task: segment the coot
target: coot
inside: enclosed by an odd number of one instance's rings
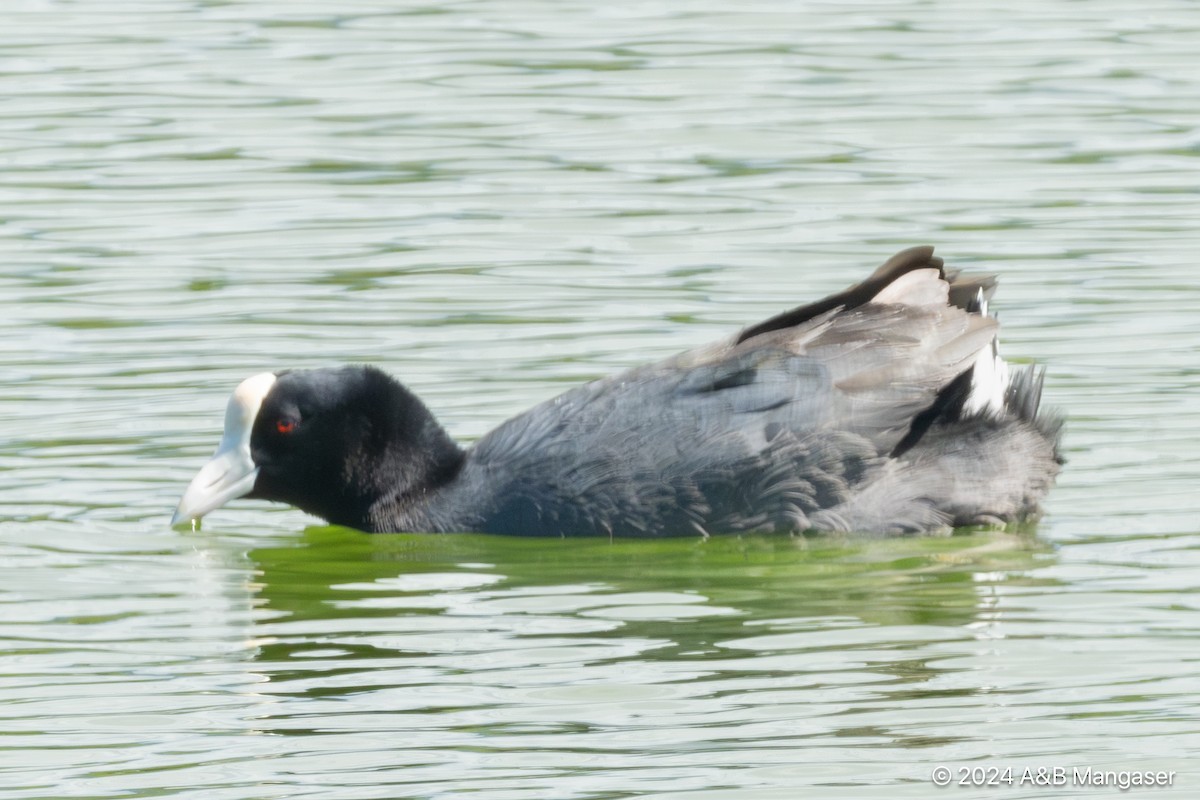
[[[172,524],[198,518],[239,496],[286,502],[334,523],[372,532],[487,532],[516,535],[658,537],[754,531],[923,532],[965,525],[1000,525],[1034,517],[1059,468],[1057,416],[1039,411],[1042,370],[1009,366],[997,355],[997,321],[987,312],[996,279],[948,272],[929,246],[901,251],[861,283],[825,299],[778,315],[721,341],[570,390],[506,422],[467,449],[455,444],[415,394],[380,370],[366,366],[266,373],[247,378],[234,392],[226,411],[224,435],[214,457],[188,486]]]

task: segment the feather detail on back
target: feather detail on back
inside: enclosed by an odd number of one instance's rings
[[[511,532],[580,529],[602,534],[645,536],[745,530],[866,530],[900,532],[1030,517],[1057,470],[1056,434],[1037,417],[1036,381],[1011,372],[996,353],[997,320],[986,313],[995,278],[947,273],[930,248],[913,248],[895,256],[862,283],[823,300],[772,317],[732,338],[577,388],[511,421],[479,442],[468,464],[490,465],[490,475],[512,476],[492,518],[492,526]],[[539,473],[556,488],[545,493],[527,476]]]

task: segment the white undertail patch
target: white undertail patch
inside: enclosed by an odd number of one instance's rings
[[[962,408],[965,414],[990,413],[1000,414],[1004,411],[1011,380],[1011,373],[1008,363],[999,355],[998,338],[994,336],[988,346],[983,347],[976,356],[972,369],[972,386]],[[941,308],[949,305],[949,285],[937,269],[925,268],[910,271],[890,283],[872,298],[872,303]],[[987,300],[981,288],[968,312],[990,318]]]
[[[963,410],[965,414],[988,413],[1001,413],[1005,410],[1006,400],[1012,376],[1008,363],[999,355],[998,336],[992,339],[991,346],[981,350],[976,359],[972,371],[972,388],[963,405]],[[991,316],[988,312],[988,304],[981,288],[977,296],[978,313],[985,317]]]

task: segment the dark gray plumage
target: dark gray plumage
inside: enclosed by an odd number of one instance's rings
[[[1041,374],[1028,367],[1011,372],[995,353],[997,322],[986,313],[995,280],[947,273],[930,248],[913,248],[893,258],[860,285],[756,325],[727,340],[573,389],[506,422],[464,452],[451,442],[415,395],[379,371],[362,367],[279,374],[255,411],[249,446],[257,477],[249,496],[288,501],[327,519],[371,531],[476,531],[525,535],[675,536],[747,531],[830,531],[915,532],[962,525],[1006,523],[1034,517],[1059,468],[1057,418],[1039,413]],[[276,432],[280,413],[300,425],[285,435]]]

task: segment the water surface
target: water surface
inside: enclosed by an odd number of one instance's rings
[[[0,695],[0,785],[10,798],[660,798],[928,797],[933,765],[1177,770],[1175,786],[1142,794],[1190,797],[1198,784],[1197,588],[1200,583],[1200,310],[1198,10],[1190,3],[881,2],[615,5],[562,2],[160,2],[12,0],[0,19]],[[898,540],[756,537],[667,542],[533,541],[474,536],[368,536],[319,526],[299,512],[245,501],[213,515],[200,533],[166,529],[180,491],[217,442],[225,397],[244,376],[270,369],[371,361],[404,378],[464,441],[571,385],[694,345],[857,280],[896,249],[930,242],[954,265],[1000,273],[1006,355],[1048,364],[1047,401],[1068,413],[1067,466],[1040,526],[1006,532]],[[1024,785],[951,795],[1091,797],[1105,790]]]

